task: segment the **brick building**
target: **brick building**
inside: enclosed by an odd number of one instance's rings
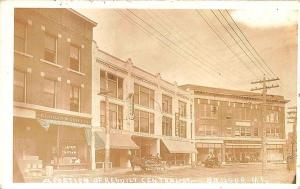
[[[41,9],[15,8],[14,27],[14,116],[13,122],[14,150],[14,157],[22,169],[26,173],[44,168],[49,164],[59,169],[88,168],[90,165],[90,148],[87,144],[86,131],[91,130],[91,96],[92,46],[93,28],[97,24],[71,9]]]
[[[282,96],[268,95],[268,103],[266,115],[262,122],[262,113],[261,98],[260,94],[256,93],[223,89],[191,85],[184,85],[183,88],[194,92],[195,140],[198,153],[198,161],[203,161],[210,152],[215,153],[223,163],[261,161],[262,124],[265,124],[267,141],[267,157],[269,162],[280,161],[284,161],[284,155],[283,150],[285,142],[285,103],[287,102]]]

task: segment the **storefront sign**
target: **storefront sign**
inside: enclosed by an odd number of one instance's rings
[[[49,112],[39,111],[36,114],[37,119],[44,119],[49,120],[62,121],[76,123],[81,124],[85,124],[89,125],[91,124],[91,120],[87,118],[81,118],[79,117],[66,115]]]

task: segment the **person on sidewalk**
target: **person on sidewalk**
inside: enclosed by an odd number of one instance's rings
[[[132,172],[134,172],[135,164],[135,157],[132,152],[132,150],[129,156],[129,159],[132,170]]]

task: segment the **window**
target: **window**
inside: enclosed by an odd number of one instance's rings
[[[46,33],[45,36],[45,41],[44,56],[44,60],[54,63],[56,63],[56,55],[57,39],[56,37]]]
[[[168,136],[172,136],[172,118],[171,118],[164,116],[163,115],[162,122],[162,135]]]
[[[280,129],[279,128],[269,127],[267,128],[266,129],[266,136],[272,138],[279,138],[280,136]]]
[[[175,129],[175,136],[182,137],[182,138],[186,138],[187,137],[186,133],[187,129],[187,127],[186,129],[187,125],[186,121],[178,120],[176,118]]]
[[[187,136],[186,129],[187,125],[185,121],[181,121],[180,119],[179,124],[179,137],[186,138],[187,138]]]
[[[54,80],[44,78],[44,80],[43,85],[44,83],[43,90],[43,105],[49,107],[55,108],[56,100],[56,81]]]
[[[168,113],[171,114],[172,112],[172,98],[166,95],[162,95],[162,110],[164,113]]]
[[[235,127],[234,137],[235,136],[241,136],[246,137],[251,136],[251,128],[249,127]]]
[[[110,128],[117,129],[123,129],[123,108],[122,106],[110,103],[109,104],[109,124]],[[100,105],[100,122],[102,127],[103,127],[107,126],[105,124],[105,102],[102,101]]]
[[[180,104],[178,104],[179,110],[179,116],[182,117],[186,117],[186,103],[185,103],[181,101],[177,102]]]
[[[278,112],[276,111],[268,111],[266,116],[266,120],[265,121],[269,123],[278,123],[279,119],[278,118]]]
[[[80,88],[76,86],[71,85],[70,96],[70,111],[72,111],[79,112],[80,110]]]
[[[26,52],[27,34],[27,25],[23,23],[16,21],[14,23],[14,48],[16,51],[25,52]]]
[[[100,70],[100,91],[107,89],[106,88],[106,80],[105,71]]]
[[[74,45],[70,45],[70,52],[69,63],[70,69],[77,71],[80,71],[80,48]]]
[[[23,102],[25,102],[26,96],[26,75],[25,73],[20,71],[14,70],[14,92],[13,90],[14,96],[14,101]]]
[[[232,128],[230,127],[226,127],[226,131],[224,132],[226,132],[226,136],[232,136]]]
[[[253,136],[258,136],[258,134],[259,132],[257,127],[256,126],[253,130]]]
[[[137,84],[135,84],[134,87],[134,100],[135,104],[138,104],[146,107],[153,108],[154,108],[154,90],[152,90],[148,88],[141,86]]]
[[[134,131],[136,132],[140,132],[153,134],[154,132],[154,114],[152,113],[147,112],[139,110],[135,110],[134,127]]]
[[[117,76],[110,73],[107,73],[108,90],[109,92],[107,95],[111,97],[117,98],[119,99],[123,99],[123,79]],[[105,90],[106,86],[106,82],[105,71],[100,71],[100,90]]]
[[[105,127],[105,102],[103,101],[101,101],[100,106],[100,126]]]
[[[200,117],[207,117],[207,118],[211,117],[215,117],[217,116],[218,108],[216,105],[206,104],[200,104],[199,109]]]
[[[201,135],[204,136],[217,136],[219,132],[217,127],[213,125],[201,125]]]

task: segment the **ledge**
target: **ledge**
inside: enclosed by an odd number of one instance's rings
[[[75,112],[67,110],[55,108],[51,108],[39,105],[32,104],[20,102],[15,102],[14,100],[13,104],[14,108],[17,107],[32,110],[37,110],[51,112],[56,113],[69,115],[74,116],[82,117],[91,119],[92,117],[92,115],[88,113]]]
[[[74,69],[67,68],[68,71],[75,73],[80,75],[85,76],[85,73],[83,73],[78,71],[72,70]]]
[[[54,66],[59,68],[63,68],[64,67],[58,64],[56,64],[52,62],[42,59],[40,59],[40,63],[41,62]]]
[[[33,58],[33,55],[28,54],[24,52],[19,52],[21,51],[14,50],[14,53],[24,56],[29,58]]]

